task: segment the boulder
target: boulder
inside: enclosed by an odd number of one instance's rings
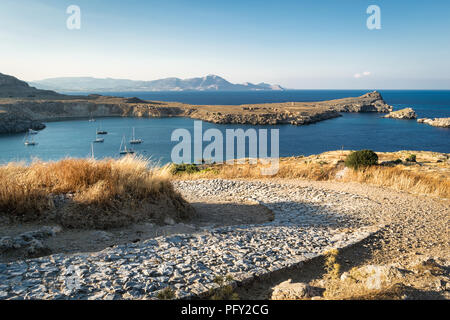
[[[372,290],[379,290],[383,287],[390,284],[394,282],[394,280],[400,278],[404,276],[402,270],[392,265],[367,265],[360,268],[353,270],[349,272],[345,272],[340,276],[341,281],[345,281],[348,279],[354,279],[358,281],[362,281],[367,289]]]
[[[273,300],[295,300],[311,298],[320,295],[317,289],[305,283],[292,283],[290,278],[289,280],[283,282],[273,288],[273,292],[271,298]]]

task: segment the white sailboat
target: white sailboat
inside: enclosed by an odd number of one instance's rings
[[[93,117],[91,112],[90,114],[90,119],[87,121],[91,122],[95,122],[96,121]]]
[[[91,158],[94,159],[95,159],[94,150],[94,145],[95,144],[91,143]]]
[[[133,127],[133,131],[132,138],[129,142],[131,144],[140,144],[144,141],[141,139],[136,139],[135,134],[135,127]]]
[[[107,131],[104,131],[102,128],[102,126],[100,122],[99,128],[97,130],[97,135],[106,135],[107,133]]]
[[[127,146],[125,136],[124,134],[119,150],[120,155],[133,154],[136,152],[132,149],[128,149]]]
[[[98,134],[97,132],[96,139],[92,142],[97,143],[103,143],[104,142],[104,138],[100,138],[98,135]]]
[[[34,139],[32,136],[30,141],[29,136],[29,132],[27,132],[27,135],[26,133],[24,144],[27,146],[36,146],[38,143],[34,141]]]

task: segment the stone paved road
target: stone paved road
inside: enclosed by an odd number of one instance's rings
[[[298,264],[330,249],[343,247],[361,240],[377,229],[367,223],[380,209],[380,204],[365,197],[338,191],[332,191],[311,187],[296,187],[279,183],[218,180],[176,181],[175,186],[181,193],[203,197],[212,195],[240,201],[256,201],[272,210],[275,216],[273,221],[258,225],[247,225],[205,229],[197,234],[161,237],[137,243],[117,246],[93,253],[68,255],[60,254],[0,265],[0,299],[154,299],[158,292],[168,286],[174,289],[178,298],[200,295],[218,286],[213,281],[218,276],[231,275],[234,279],[240,281]]]

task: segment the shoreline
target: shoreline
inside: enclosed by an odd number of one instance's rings
[[[137,117],[150,118],[173,117],[186,117],[221,124],[236,124],[269,125],[283,124],[300,125],[310,124],[329,119],[340,117],[342,112],[373,112],[386,113],[392,111],[392,106],[387,105],[379,93],[375,91],[356,97],[314,102],[300,102],[272,103],[237,105],[193,105],[180,103],[148,101],[135,98],[123,98],[103,96],[89,96],[83,99],[78,97],[57,99],[28,99],[10,98],[0,99],[0,133],[23,132],[29,129],[42,128],[42,121],[60,121],[93,117]]]

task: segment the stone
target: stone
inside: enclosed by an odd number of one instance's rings
[[[294,300],[305,299],[310,298],[317,295],[317,294],[312,287],[305,283],[292,283],[290,278],[289,280],[283,282],[273,288],[273,292],[271,298],[273,300]]]

